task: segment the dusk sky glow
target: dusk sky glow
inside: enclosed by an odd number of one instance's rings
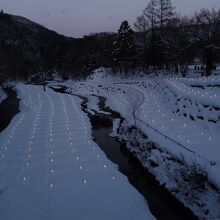
[[[30,19],[51,29],[68,36],[78,37],[95,32],[116,31],[118,28],[122,20],[128,20],[132,26],[137,16],[141,14],[142,11],[146,6],[150,0],[74,0],[0,0],[0,9],[2,8],[7,13],[21,15]],[[173,0],[173,4],[176,8],[176,10],[182,14],[191,15],[195,10],[199,10],[204,7],[209,8],[214,7],[218,9],[220,8],[220,0]]]

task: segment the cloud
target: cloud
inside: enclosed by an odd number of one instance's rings
[[[60,12],[61,14],[66,13],[70,11],[70,9],[62,9]]]
[[[45,13],[43,16],[45,17],[49,17],[53,14],[50,12]]]
[[[107,17],[107,20],[113,20],[114,18],[114,16],[111,16]]]

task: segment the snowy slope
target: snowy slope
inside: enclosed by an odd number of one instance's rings
[[[56,220],[65,219],[90,220],[135,219],[154,219],[149,210],[146,202],[142,196],[130,185],[126,177],[121,174],[113,163],[107,159],[105,155],[92,139],[91,134],[91,126],[87,116],[82,112],[80,107],[81,99],[75,96],[58,94],[49,89],[44,93],[42,87],[38,86],[19,84],[17,88],[21,102],[20,108],[21,112],[15,117],[7,128],[0,135],[1,156],[0,159],[0,188],[1,192],[0,209],[0,219],[5,220],[28,220],[51,219]]]
[[[84,95],[92,94],[106,97],[108,105],[113,109],[121,113],[122,116],[127,119],[130,123],[134,123],[134,118],[131,112],[135,109],[135,114],[140,127],[158,143],[165,147],[174,154],[178,155],[182,154],[186,156],[185,159],[191,161],[197,160],[206,166],[209,171],[211,179],[220,187],[220,175],[218,171],[220,168],[219,154],[220,138],[219,139],[220,125],[220,90],[218,87],[214,90],[208,87],[207,91],[198,91],[202,89],[197,89],[190,86],[193,83],[200,83],[204,84],[208,82],[212,84],[218,84],[220,78],[187,79],[177,78],[179,79],[167,78],[162,78],[139,80],[130,79],[120,80],[116,79],[115,81],[111,80],[107,82],[104,78],[102,83],[101,79],[97,80],[77,83],[69,84],[69,92],[74,93],[78,93]],[[149,125],[158,131],[150,129]],[[170,137],[171,142],[164,137]],[[211,166],[214,162],[215,166]]]
[[[125,118],[128,125],[136,125],[150,140],[161,148],[164,153],[154,152],[152,156],[145,161],[143,156],[139,158],[145,167],[149,168],[147,164],[150,160],[155,164],[161,164],[159,169],[154,168],[152,172],[161,183],[166,185],[171,192],[173,188],[179,187],[174,182],[173,172],[178,167],[168,167],[177,165],[174,163],[164,163],[163,159],[164,155],[182,163],[186,163],[188,167],[192,167],[196,164],[208,173],[208,181],[219,190],[211,188],[213,187],[208,185],[206,193],[201,192],[198,196],[199,206],[195,201],[191,203],[186,197],[183,191],[182,195],[173,193],[201,219],[216,219],[220,218],[220,205],[219,201],[220,177],[220,162],[219,158],[220,152],[220,139],[219,135],[220,129],[220,78],[217,76],[198,78],[148,77],[123,79],[117,76],[113,77],[108,75],[103,68],[97,70],[90,78],[83,82],[70,81],[62,83],[69,88],[68,92],[74,94],[79,94],[89,98],[89,102],[93,103],[93,110],[97,102],[92,95],[105,97],[107,106],[120,113],[123,118]],[[210,214],[205,213],[207,208]],[[135,150],[131,147],[131,151]]]

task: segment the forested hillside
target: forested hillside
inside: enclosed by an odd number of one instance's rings
[[[176,14],[175,10],[170,1],[167,1],[166,5],[160,5],[158,1],[152,0],[143,11],[142,15],[138,16],[133,28],[126,20],[122,22],[117,33],[101,33],[91,34],[78,39],[63,36],[23,17],[0,13],[0,73],[5,74],[10,77],[26,78],[32,74],[41,73],[48,73],[49,77],[53,72],[59,72],[64,78],[84,77],[100,66],[113,68],[113,72],[120,72],[123,74],[139,72],[143,72],[147,74],[152,70],[166,70],[170,73],[176,74],[181,73],[184,77],[190,65],[198,65],[203,74],[208,76],[220,61],[220,11],[215,9],[209,10],[204,9],[197,13],[191,17],[182,17]]]

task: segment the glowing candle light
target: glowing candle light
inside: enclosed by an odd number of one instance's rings
[[[50,169],[50,173],[54,173],[54,169],[52,169],[54,168]]]

